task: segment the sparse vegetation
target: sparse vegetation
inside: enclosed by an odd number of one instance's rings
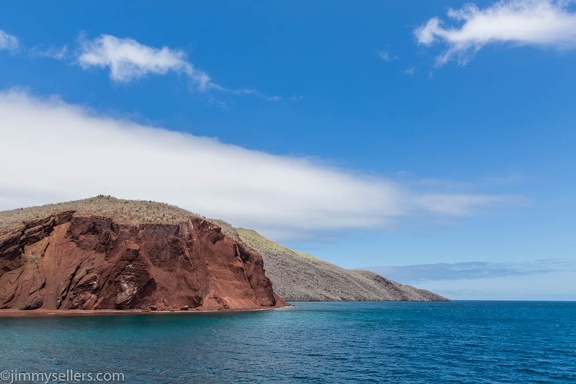
[[[42,256],[43,255],[32,252],[30,255],[29,260],[29,262],[33,264],[37,264],[40,259],[41,259]]]
[[[110,196],[101,195],[91,198],[63,203],[26,208],[21,208],[0,212],[0,233],[5,233],[14,229],[26,222],[47,217],[58,212],[73,210],[80,214],[104,216],[113,218],[116,222],[131,224],[154,223],[178,223],[191,217],[203,217],[186,210],[172,205],[150,201],[117,199]],[[227,224],[220,221],[218,225]]]

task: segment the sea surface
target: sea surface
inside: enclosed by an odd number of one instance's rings
[[[75,380],[72,374],[121,373],[125,378],[111,381],[111,375],[98,377],[109,382],[142,383],[466,383],[576,383],[576,302],[493,302],[458,301],[449,303],[295,303],[295,308],[257,312],[79,317],[0,318],[0,368],[4,382],[34,382],[16,374],[40,372],[69,375],[61,380],[51,380],[47,382],[90,382]]]

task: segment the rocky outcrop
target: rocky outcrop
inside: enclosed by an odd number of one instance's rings
[[[16,229],[11,222],[11,230],[0,235],[0,309],[93,309],[202,310],[271,308],[285,306],[285,302],[273,292],[271,283],[264,273],[262,257],[222,231],[218,225],[197,216],[190,216],[187,220],[174,223],[127,223],[110,217],[84,214],[72,209],[22,223]]]
[[[431,292],[400,284],[372,272],[357,270],[348,270],[309,255],[291,250],[276,243],[249,229],[237,229],[240,239],[247,245],[263,256],[267,275],[272,281],[275,292],[289,301],[450,301],[445,298]]]

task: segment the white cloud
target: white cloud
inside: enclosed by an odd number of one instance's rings
[[[19,44],[18,39],[14,36],[7,33],[2,30],[0,30],[0,50],[16,50],[19,46]]]
[[[166,47],[158,48],[149,47],[129,38],[119,38],[109,35],[103,35],[93,40],[80,39],[81,47],[78,62],[83,68],[94,67],[109,68],[111,79],[117,82],[122,82],[126,83],[151,74],[158,75],[164,75],[170,72],[174,72],[186,75],[194,82],[199,90],[203,91],[213,86],[218,87],[212,83],[210,77],[204,72],[197,69],[187,60],[184,52]]]
[[[153,200],[171,203],[201,214],[230,221],[235,225],[256,228],[268,234],[277,233],[294,234],[300,231],[383,227],[403,218],[418,215],[462,216],[472,213],[475,209],[505,202],[504,198],[491,196],[420,192],[408,185],[383,178],[369,177],[319,164],[303,158],[273,155],[222,143],[213,139],[146,126],[126,121],[99,116],[83,108],[67,104],[57,99],[39,99],[19,90],[0,93],[0,210],[106,194],[121,198]]]
[[[450,9],[447,16],[454,22],[455,26],[446,26],[441,19],[435,17],[414,31],[419,44],[428,46],[434,43],[439,42],[446,44],[447,48],[437,59],[437,64],[441,65],[451,60],[455,60],[462,64],[466,64],[475,52],[488,44],[503,43],[509,43],[515,45],[526,45],[564,49],[571,49],[576,47],[576,13],[570,11],[570,5],[574,2],[567,0],[502,0],[486,8],[482,9],[473,4],[469,4],[458,10]]]
[[[83,36],[79,39],[80,47],[77,57],[77,63],[84,68],[97,67],[109,69],[111,79],[116,82],[125,83],[150,75],[165,75],[172,72],[187,76],[194,83],[194,88],[203,91],[211,90],[241,96],[256,96],[268,100],[268,98],[255,89],[251,88],[232,89],[216,84],[206,72],[199,70],[188,60],[184,51],[167,47],[155,48],[144,45],[133,39],[127,38],[120,38],[105,34],[93,40],[88,40]],[[66,60],[68,51],[65,46],[62,52],[54,48],[49,50],[41,51],[41,55]]]

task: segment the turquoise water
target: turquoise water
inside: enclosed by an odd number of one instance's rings
[[[576,303],[558,302],[460,302],[449,303],[297,303],[294,309],[237,313],[0,319],[0,371],[43,372],[122,373],[126,383],[384,383],[576,383]]]

